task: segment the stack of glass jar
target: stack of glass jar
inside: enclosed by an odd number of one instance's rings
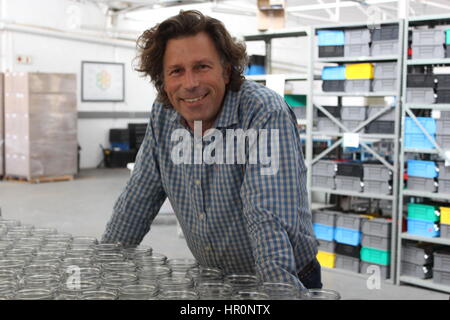
[[[31,225],[25,225],[17,220],[9,220],[0,218],[0,299],[29,300],[43,299],[48,300],[86,299],[93,300],[104,299],[141,300],[169,299],[182,300],[231,300],[306,299],[341,298],[337,292],[324,290],[318,291],[298,290],[292,285],[280,283],[263,283],[255,275],[224,275],[220,269],[204,267],[192,259],[168,259],[164,254],[153,252],[152,247],[142,246],[131,248],[124,248],[119,244],[109,244],[99,243],[96,238],[75,236],[65,233],[59,233],[54,228],[38,228]]]

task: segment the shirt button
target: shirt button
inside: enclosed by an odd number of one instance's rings
[[[197,179],[197,180],[194,181],[196,185],[200,185],[201,181]]]
[[[203,220],[205,216],[203,213],[200,213],[198,216],[199,220]]]

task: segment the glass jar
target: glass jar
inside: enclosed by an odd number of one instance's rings
[[[27,247],[22,247],[18,248],[13,248],[5,252],[5,259],[21,260],[25,262],[25,264],[29,263],[33,258],[34,254],[37,251],[33,248]]]
[[[4,252],[12,248],[15,242],[10,240],[0,240],[0,252]]]
[[[35,227],[32,231],[33,235],[41,235],[46,236],[52,234],[57,234],[57,229],[49,227]]]
[[[261,287],[261,291],[265,292],[272,300],[298,300],[298,289],[293,285],[289,283],[266,282],[264,282]]]
[[[22,238],[28,237],[32,234],[31,233],[30,231],[10,231],[5,235],[4,234],[3,239],[6,240],[11,240],[16,241]]]
[[[115,262],[123,262],[125,259],[122,253],[96,253],[93,258],[93,262],[98,265],[101,266],[101,264]]]
[[[81,281],[90,281],[101,282],[101,271],[99,268],[93,267],[79,267],[81,268],[73,269],[69,269],[64,272],[61,272],[61,280],[65,283],[70,278],[72,278],[75,284],[77,280],[78,281],[76,277],[78,277],[80,282]]]
[[[72,258],[79,257],[84,257],[89,258],[93,257],[95,252],[93,248],[87,247],[77,247],[73,248],[74,247],[70,248],[65,252],[66,257],[74,257]]]
[[[52,292],[56,292],[60,284],[60,280],[61,278],[59,274],[55,273],[45,273],[43,274],[39,274],[25,275],[22,279],[20,283],[20,288],[38,288],[51,290]]]
[[[14,299],[19,300],[51,300],[55,299],[55,296],[53,291],[48,289],[32,288],[27,288],[25,289],[21,289],[16,292]]]
[[[93,266],[93,262],[92,259],[88,258],[79,257],[75,258],[64,258],[62,261],[61,266],[62,272],[71,266],[84,267],[89,267]]]
[[[0,269],[7,270],[11,270],[18,274],[19,275],[21,275],[23,271],[23,267],[25,266],[25,262],[23,260],[11,259],[4,259],[0,260]]]
[[[82,300],[115,300],[119,297],[115,291],[107,290],[95,290],[93,291],[85,291],[81,293],[80,298]]]
[[[106,253],[122,253],[123,248],[122,244],[118,243],[99,243],[94,246],[94,249],[97,256],[97,254]]]
[[[139,258],[140,257],[151,256],[152,254],[153,249],[151,247],[147,246],[139,246],[135,247],[132,247],[123,249],[123,251],[124,255],[127,260],[134,260]]]
[[[203,267],[201,266],[196,268],[192,268],[187,271],[187,276],[188,276],[192,277],[197,284],[202,282],[221,281],[222,281],[223,277],[223,273],[220,269],[208,267]]]
[[[156,284],[159,278],[170,277],[172,272],[170,268],[166,266],[160,265],[162,266],[156,265],[154,266],[152,265],[148,266],[143,266],[138,268],[138,273],[139,283],[142,284]]]
[[[54,274],[59,273],[59,265],[47,264],[31,264],[29,265],[28,265],[23,268],[23,272],[24,276],[27,276],[35,274]]]
[[[85,236],[76,236],[72,237],[72,248],[80,248],[93,247],[98,244],[98,242],[97,238],[93,237]]]
[[[0,300],[9,300],[13,299],[15,294],[18,289],[18,285],[16,280],[9,279],[11,280],[0,279]]]
[[[21,221],[12,219],[0,219],[0,225],[1,225],[5,226],[9,228],[16,227],[21,225]]]
[[[158,299],[161,300],[199,300],[199,293],[194,290],[170,290],[168,291],[160,292],[159,296],[158,294]]]
[[[303,291],[301,299],[312,300],[339,300],[341,299],[341,295],[336,291],[328,289],[308,289],[304,291]]]
[[[204,282],[198,283],[196,289],[198,291],[201,300],[230,300],[232,293],[232,287],[228,284],[221,282]]]
[[[161,291],[163,292],[166,291],[170,291],[189,290],[194,288],[194,282],[192,278],[188,277],[173,277],[173,272],[171,277],[163,277],[159,278],[157,282]]]
[[[68,233],[58,233],[56,234],[49,234],[45,235],[45,240],[49,243],[58,242],[67,243],[71,243],[72,241],[72,234]]]
[[[264,292],[260,291],[250,290],[239,290],[232,294],[231,300],[268,300],[270,299],[269,295]]]
[[[197,267],[198,267],[198,262],[194,259],[168,259],[166,263],[171,268],[172,272],[176,272],[185,273],[190,269]]]
[[[86,291],[95,291],[99,289],[100,283],[99,281],[91,280],[70,281],[69,279],[61,283],[58,291],[57,300],[77,300],[81,298],[81,294]]]
[[[127,272],[136,273],[137,269],[136,265],[133,262],[129,261],[121,261],[117,262],[110,262],[101,264],[101,269],[102,267],[103,272],[109,273],[118,272]]]
[[[5,281],[13,281],[18,282],[19,278],[19,275],[17,271],[13,269],[0,269],[0,282]]]
[[[102,287],[109,290],[117,290],[121,287],[128,285],[132,285],[137,284],[138,278],[136,274],[135,273],[125,272],[117,272],[113,273],[107,273],[102,275]]]
[[[139,284],[137,285],[130,285],[124,286],[119,289],[119,300],[155,300],[157,297],[159,291],[157,285],[145,285]]]
[[[164,254],[152,252],[152,255],[148,256],[139,256],[135,257],[134,262],[139,266],[147,266],[164,265],[166,264],[167,258]]]
[[[261,281],[260,280],[256,275],[246,274],[230,274],[225,277],[225,283],[230,284],[234,292],[242,290],[251,290],[258,291],[261,285]]]
[[[49,264],[57,266],[58,268],[61,266],[62,260],[62,255],[52,252],[42,252],[38,251],[33,257],[32,261],[30,262],[33,264],[40,264],[38,265],[45,264]]]

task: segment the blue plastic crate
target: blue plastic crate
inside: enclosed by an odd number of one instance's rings
[[[318,45],[321,46],[335,46],[344,45],[345,43],[345,35],[344,31],[334,30],[321,30],[317,32],[318,36]]]
[[[332,226],[314,223],[313,226],[314,232],[316,236],[316,238],[323,240],[329,241],[333,241],[334,240],[334,236],[335,228]]]
[[[439,225],[437,223],[430,221],[425,220],[408,218],[407,221],[407,233],[415,235],[423,236],[428,237],[439,237],[440,235]]]
[[[407,172],[409,176],[421,177],[426,178],[434,178],[438,176],[438,172],[436,163],[434,161],[412,160],[408,160],[407,163]]]
[[[250,65],[245,69],[244,74],[247,75],[262,75],[266,74],[265,67],[266,66],[260,65]]]
[[[324,67],[322,70],[322,80],[345,80],[346,75],[345,74],[346,69],[345,66],[337,66],[335,67]]]
[[[345,228],[336,227],[335,230],[335,240],[336,242],[355,246],[360,244],[361,242],[362,235],[361,231]]]
[[[432,134],[436,134],[436,120],[430,117],[417,117],[417,119],[421,125],[425,128],[428,133]],[[405,117],[405,133],[423,133],[421,129],[417,126],[413,119],[409,117]]]
[[[130,150],[130,148],[129,143],[125,142],[111,142],[111,148],[114,149],[126,150]]]
[[[429,149],[435,149],[434,145],[433,145],[423,133],[413,133],[411,134],[405,133],[404,140],[404,147],[407,148]],[[434,134],[430,135],[434,138]]]

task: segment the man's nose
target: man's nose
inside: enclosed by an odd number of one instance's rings
[[[196,75],[196,73],[191,70],[189,70],[185,72],[184,83],[184,88],[187,90],[191,90],[196,88],[197,86],[198,88],[199,82],[198,75]]]

